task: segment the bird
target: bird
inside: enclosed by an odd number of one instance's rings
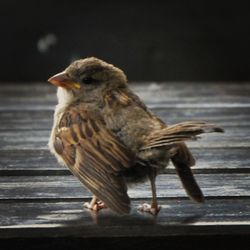
[[[131,203],[128,191],[129,185],[150,181],[152,194],[152,204],[144,203],[138,207],[139,211],[157,215],[161,208],[157,201],[156,178],[172,161],[183,187],[190,199],[200,203],[204,202],[204,196],[192,173],[191,167],[195,165],[195,159],[184,141],[199,139],[199,134],[215,132],[223,132],[222,128],[214,124],[201,121],[188,121],[169,126],[148,108],[144,103],[131,89],[128,83],[127,77],[121,69],[96,57],[87,57],[73,62],[63,71],[50,77],[48,81],[57,87],[57,95],[58,103],[55,108],[53,125],[48,145],[51,152],[57,159],[59,163],[67,167],[93,195],[92,200],[84,203],[84,208],[97,212],[104,208],[108,208],[118,214],[128,214],[131,210]]]

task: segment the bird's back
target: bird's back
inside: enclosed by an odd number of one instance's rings
[[[109,92],[105,95],[104,100],[105,105],[102,110],[102,115],[105,121],[107,128],[111,130],[124,144],[135,152],[136,152],[143,146],[145,138],[153,131],[161,129],[167,126],[166,124],[150,111],[140,99],[137,95],[132,92],[129,88],[121,88]]]

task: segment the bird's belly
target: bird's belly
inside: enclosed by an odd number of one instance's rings
[[[148,180],[148,178],[151,173],[156,171],[156,173],[157,175],[163,172],[163,171],[167,166],[169,161],[167,160],[168,161],[156,162],[148,162],[145,164],[138,163],[133,166],[122,173],[125,179],[128,184],[137,183],[143,182]]]
[[[137,183],[146,181],[146,180],[148,176],[149,169],[145,169],[147,168],[140,166],[136,165],[123,172],[122,175],[125,177],[126,183],[130,184],[133,183]]]

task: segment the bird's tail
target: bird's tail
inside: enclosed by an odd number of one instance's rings
[[[173,164],[185,190],[189,197],[193,200],[200,203],[204,202],[204,197],[202,192],[193,175],[192,171],[190,167],[194,165],[195,164],[195,160],[187,147],[184,143],[180,143],[178,147],[177,152],[171,159]]]
[[[176,171],[181,181],[184,188],[191,199],[200,202],[204,202],[204,197],[201,190],[198,185],[193,175],[192,171],[190,167],[195,164],[195,160],[183,141],[190,140],[195,140],[198,138],[197,136],[203,133],[220,132],[224,132],[223,129],[213,124],[208,123],[199,121],[194,121],[192,122],[185,122],[181,123],[155,131],[150,135],[148,137],[144,146],[141,150],[156,148],[164,146],[169,148],[174,147],[178,150],[174,152],[176,152],[171,158],[171,159],[176,169]]]
[[[220,132],[224,132],[223,129],[213,124],[208,123],[201,121],[193,121],[189,122],[185,122],[181,123],[155,131],[148,136],[143,147],[140,149],[142,150],[160,147],[165,146],[172,146],[185,141],[188,140],[197,140],[199,135],[203,133]]]

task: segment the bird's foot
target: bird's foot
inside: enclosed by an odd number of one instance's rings
[[[152,213],[150,214],[154,215],[157,215],[161,208],[161,206],[156,205],[152,205],[145,203],[143,204],[139,206],[138,205],[138,210],[142,212]]]
[[[85,206],[83,207],[91,210],[97,212],[102,209],[107,208],[107,206],[103,203],[105,202],[99,201],[98,201],[94,203],[90,202],[85,202],[83,206]]]

